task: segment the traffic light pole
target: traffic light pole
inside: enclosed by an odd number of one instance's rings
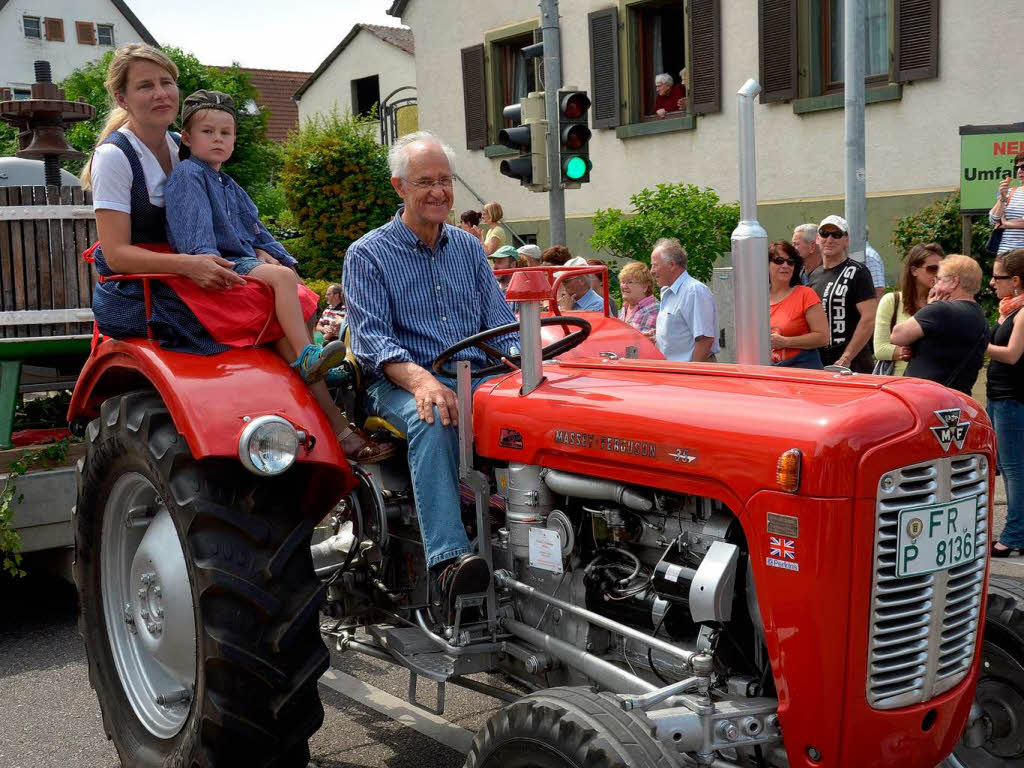
[[[563,246],[567,245],[565,218],[564,191],[561,181],[560,152],[560,134],[558,92],[562,84],[560,60],[560,32],[558,10],[558,0],[539,0],[543,38],[544,85],[546,108],[548,119],[547,150],[550,185],[549,198],[550,244]]]

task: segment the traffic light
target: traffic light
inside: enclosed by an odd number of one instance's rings
[[[583,183],[589,182],[592,165],[589,156],[589,142],[592,134],[588,126],[588,112],[591,106],[591,101],[586,92],[569,87],[558,90],[560,159],[561,179],[564,188],[578,188]]]
[[[547,125],[544,92],[532,92],[515,104],[506,106],[503,111],[503,119],[517,124],[499,131],[498,139],[500,144],[519,151],[519,157],[503,160],[498,168],[502,174],[520,181],[521,185],[535,192],[547,192],[550,188],[548,181],[546,133]]]

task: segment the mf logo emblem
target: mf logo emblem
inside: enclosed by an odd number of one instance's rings
[[[961,409],[946,409],[933,412],[942,424],[930,428],[939,443],[945,452],[949,450],[952,444],[955,444],[958,450],[962,449],[971,424],[970,422],[960,420]]]

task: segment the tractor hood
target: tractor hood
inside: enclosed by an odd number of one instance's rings
[[[781,453],[794,448],[803,452],[800,496],[854,497],[858,462],[875,447],[911,434],[926,433],[939,422],[935,411],[959,408],[964,420],[978,424],[962,451],[992,440],[988,419],[974,400],[934,383],[921,380],[754,366],[682,363],[653,360],[576,360],[544,364],[545,381],[527,396],[520,395],[518,373],[479,386],[474,401],[474,429],[478,454],[492,458],[540,465],[742,503],[760,489],[778,489],[775,470]],[[944,454],[939,440],[915,441],[917,453]],[[910,463],[899,453],[893,459],[899,464]]]

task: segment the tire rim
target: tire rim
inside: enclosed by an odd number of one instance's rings
[[[982,653],[982,671],[975,699],[976,704],[983,710],[990,736],[983,745],[977,748],[970,748],[961,743],[943,764],[943,768],[1019,768],[1024,765],[1024,665],[1000,647],[990,642],[985,642]]]
[[[111,653],[125,694],[139,721],[156,737],[167,740],[179,732],[187,719],[196,685],[196,636],[193,600],[184,555],[171,516],[151,481],[134,471],[120,476],[111,490],[104,510],[100,562],[104,616]]]

